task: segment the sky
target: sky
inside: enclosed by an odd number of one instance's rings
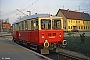
[[[11,24],[17,20],[19,20],[17,19],[21,17],[19,16],[23,17],[25,15],[21,13],[22,12],[26,14],[29,15],[29,12],[26,11],[31,11],[31,15],[32,15],[36,13],[40,14],[41,13],[47,13],[45,14],[49,13],[53,15],[57,15],[55,14],[57,13],[59,9],[65,9],[65,10],[69,9],[69,10],[82,12],[89,13],[90,15],[90,0],[0,0],[0,19],[4,19],[4,20],[8,18],[9,18],[9,21]],[[15,10],[18,9],[19,11]],[[20,10],[21,12],[19,12]]]

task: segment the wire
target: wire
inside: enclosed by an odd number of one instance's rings
[[[25,10],[40,0],[37,0],[31,4],[22,11],[24,11]],[[18,9],[16,9],[16,10],[25,15],[27,16],[29,15],[27,15]],[[25,4],[26,4],[26,3],[25,2]],[[23,5],[22,4],[22,6],[23,6]]]
[[[37,0],[31,4],[22,11],[24,11],[25,10],[34,4],[40,0]],[[27,16],[29,15],[26,15],[26,14],[22,12],[17,9],[15,10],[17,10]],[[23,4],[22,6],[26,4],[27,3]],[[14,12],[13,10],[12,14]],[[30,1],[31,1],[32,0],[30,0]]]
[[[19,7],[19,8],[23,6],[30,1],[32,0],[28,0],[28,1]],[[16,10],[15,8],[15,10],[11,12],[11,14],[15,12]]]
[[[23,14],[27,16],[29,15],[26,15],[26,14],[22,12],[17,9],[16,10]]]
[[[25,4],[27,3],[32,0],[28,0],[28,1],[19,7],[25,6],[23,5],[27,5]]]
[[[37,0],[31,4],[22,11],[24,11],[25,10],[34,4],[40,0]]]
[[[40,0],[37,0],[31,4],[22,11],[24,11],[25,10],[34,4]],[[19,10],[17,8],[16,10],[22,13],[27,16],[29,16]]]

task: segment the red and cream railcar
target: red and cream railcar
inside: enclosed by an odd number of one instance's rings
[[[58,52],[59,50],[59,48],[61,44],[66,45],[66,40],[64,40],[64,30],[62,29],[63,27],[62,22],[63,24],[62,17],[52,16],[49,14],[36,14],[34,15],[29,16],[19,19],[21,20],[16,20],[18,21],[14,22],[12,26],[13,26],[13,40],[21,43],[25,43],[31,48],[36,50],[40,50],[41,52],[41,54],[49,54],[49,51],[54,50]]]

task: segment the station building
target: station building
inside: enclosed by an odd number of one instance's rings
[[[5,32],[10,32],[11,28],[11,24],[9,23],[3,23],[2,26],[2,31]]]
[[[75,29],[81,31],[90,31],[90,15],[88,13],[80,12],[72,11],[68,9],[69,10],[59,9],[56,15],[57,16],[63,17],[63,27],[64,31],[71,31]]]

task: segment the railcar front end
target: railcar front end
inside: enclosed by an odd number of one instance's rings
[[[62,29],[61,20],[60,18],[53,18],[49,19],[41,19],[40,21],[41,29],[39,31],[39,45],[40,43],[43,48],[41,50],[41,54],[49,54],[49,51],[54,51],[59,52],[60,50],[58,49],[62,46],[65,46],[67,44],[66,41],[65,39],[64,41],[64,30]]]

